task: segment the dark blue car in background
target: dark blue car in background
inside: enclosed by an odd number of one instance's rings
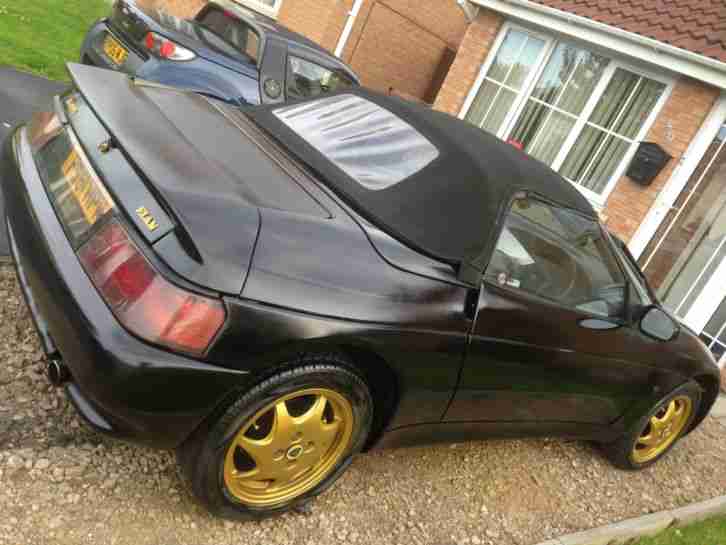
[[[195,91],[236,104],[273,104],[359,85],[358,77],[347,65],[310,40],[281,26],[271,19],[248,10],[228,0],[216,0],[207,4],[193,20],[184,20],[158,10],[145,10],[128,0],[117,0],[110,16],[97,22],[88,33],[82,46],[81,61],[86,64],[117,70],[154,82]]]

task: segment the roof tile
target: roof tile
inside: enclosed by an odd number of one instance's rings
[[[726,63],[726,2],[721,0],[536,0],[530,0],[536,3],[598,21],[627,31],[654,38],[662,42],[721,61]]]

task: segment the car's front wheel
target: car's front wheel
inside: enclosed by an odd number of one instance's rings
[[[701,388],[694,382],[689,382],[677,389],[657,404],[633,426],[629,432],[615,442],[604,445],[604,451],[613,464],[622,469],[637,470],[650,466],[663,457],[689,429],[699,407],[701,396]]]
[[[179,459],[196,497],[213,513],[223,517],[240,519],[261,518],[281,513],[309,500],[329,487],[347,468],[353,455],[361,450],[370,429],[373,411],[373,402],[367,385],[344,360],[331,355],[278,374],[266,380],[242,396],[215,421],[202,428],[179,449]]]

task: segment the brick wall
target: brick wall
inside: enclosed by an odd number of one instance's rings
[[[436,109],[458,117],[461,109],[501,28],[504,21],[503,17],[494,11],[482,10],[477,18],[468,28],[460,44],[457,55],[434,105]]]
[[[186,18],[191,18],[206,4],[206,0],[137,0],[137,4],[146,7],[158,8],[178,16]]]
[[[650,186],[644,188],[624,176],[619,181],[608,199],[604,213],[608,217],[607,226],[620,235],[624,240],[629,241],[648,212],[660,192],[670,177],[716,101],[719,91],[715,88],[691,79],[683,77],[677,81],[671,95],[662,109],[645,140],[658,143],[670,154],[674,157]],[[672,132],[672,140],[667,136]]]
[[[278,22],[318,43],[322,43],[324,37],[329,26],[337,21],[334,16],[338,14],[338,5],[344,3],[343,0],[283,0],[278,16]]]
[[[366,0],[362,6],[342,56],[360,76],[365,85],[386,93],[392,88],[400,93],[423,99],[429,94],[431,84],[441,65],[447,57],[447,49],[457,49],[467,29],[467,21],[454,0]],[[336,40],[342,30],[342,24],[336,35]],[[345,24],[345,16],[341,22]]]

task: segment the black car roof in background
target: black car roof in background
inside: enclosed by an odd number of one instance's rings
[[[225,10],[229,10],[260,33],[263,42],[269,38],[277,39],[283,41],[289,46],[294,46],[306,48],[317,55],[329,67],[336,67],[344,70],[354,77],[355,82],[359,82],[358,77],[350,66],[317,43],[301,34],[294,32],[280,24],[272,18],[254,11],[231,0],[211,0],[202,10],[215,6]]]
[[[369,221],[411,246],[432,257],[455,264],[465,264],[480,272],[485,268],[489,245],[503,211],[516,194],[523,191],[537,194],[594,219],[598,215],[578,190],[547,166],[471,124],[411,102],[361,89],[354,89],[283,106],[247,108],[245,113],[283,144],[291,152],[308,165],[348,204]]]

